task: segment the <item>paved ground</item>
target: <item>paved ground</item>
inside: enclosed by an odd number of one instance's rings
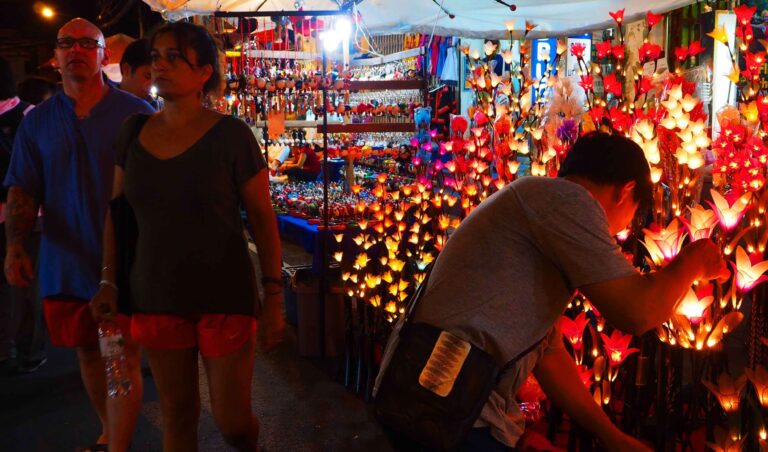
[[[392,450],[372,416],[369,406],[341,385],[339,363],[333,360],[314,360],[298,357],[295,333],[289,329],[285,343],[269,355],[257,354],[254,372],[253,406],[262,424],[261,443],[265,451],[388,451]],[[51,347],[48,351],[49,361],[36,373],[21,377],[0,378],[0,451],[70,451],[95,439],[98,433],[96,417],[90,407],[80,379],[74,351]],[[156,391],[151,376],[144,378],[145,388],[144,405],[134,437],[133,451],[161,451],[160,415]],[[220,451],[229,450],[219,436],[210,413],[205,376],[201,380],[201,398],[203,406],[199,427],[200,451]],[[290,266],[307,263],[307,257],[299,248],[285,245],[285,260]]]

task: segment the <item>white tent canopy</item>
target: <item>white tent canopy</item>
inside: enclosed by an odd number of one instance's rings
[[[625,22],[643,16],[649,10],[658,14],[693,3],[694,0],[534,0],[505,1],[516,5],[516,12],[492,0],[436,0],[437,4],[431,0],[363,0],[357,7],[369,31],[375,35],[410,32],[431,33],[434,27],[435,34],[475,38],[501,38],[507,36],[505,22],[514,19],[516,31],[524,29],[526,19],[538,25],[530,37],[571,35],[609,27],[613,22],[607,13],[625,8]],[[143,0],[170,20],[176,20],[188,16],[210,14],[217,11],[235,12],[262,11],[294,11],[295,0]],[[305,10],[338,10],[337,4],[330,0],[303,0]],[[451,19],[438,7],[439,3],[456,18]]]

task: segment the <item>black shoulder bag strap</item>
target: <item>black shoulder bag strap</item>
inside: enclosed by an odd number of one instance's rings
[[[434,267],[435,261],[431,262],[426,269],[426,274],[424,279],[420,285],[418,285],[416,289],[410,298],[404,314],[403,325],[404,327],[409,322],[416,307],[422,298],[428,284],[430,276]]]

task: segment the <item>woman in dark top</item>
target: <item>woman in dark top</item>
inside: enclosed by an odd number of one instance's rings
[[[133,312],[130,335],[145,348],[158,390],[162,412],[164,451],[193,451],[197,449],[197,427],[200,407],[197,364],[199,351],[208,377],[214,420],[228,443],[239,450],[256,450],[259,427],[250,405],[256,319],[259,315],[262,344],[269,349],[280,341],[284,326],[281,310],[281,251],[275,216],[271,206],[265,161],[248,126],[236,118],[221,115],[204,107],[202,99],[219,85],[220,77],[216,46],[206,29],[189,23],[179,22],[161,27],[151,39],[153,80],[165,102],[165,109],[152,116],[133,116],[124,125],[118,142],[114,197],[124,194],[135,213],[138,234],[135,259],[130,274],[130,295]],[[265,298],[261,308],[239,211],[242,204],[251,224],[263,274]],[[110,215],[105,228],[103,280],[115,282],[115,233]],[[116,285],[104,284],[92,302],[94,312],[106,305],[113,312],[116,308]]]

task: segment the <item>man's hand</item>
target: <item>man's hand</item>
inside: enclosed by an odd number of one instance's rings
[[[117,314],[117,290],[116,288],[106,284],[101,284],[96,294],[89,303],[90,310],[93,317],[97,322],[109,318],[114,318]]]
[[[259,325],[259,341],[263,350],[268,351],[273,349],[283,341],[285,329],[285,322],[281,311],[282,297],[282,291],[275,294],[265,296],[264,310],[261,313]]]
[[[13,246],[8,246],[7,252],[4,263],[4,273],[10,285],[25,288],[30,287],[32,282],[33,270],[31,259],[22,245],[15,245]]]
[[[587,431],[601,441],[608,451],[640,451],[645,452],[651,450],[635,439],[621,432],[610,420],[599,405],[594,401],[579,377],[575,363],[562,344],[561,334],[559,329],[551,335],[551,340],[560,342],[550,343],[534,369],[534,374],[550,401],[559,406],[569,417],[577,422]]]
[[[719,249],[710,239],[701,239],[693,242],[683,248],[678,256],[679,259],[683,259],[686,265],[689,265],[699,270],[697,279],[703,281],[716,280],[719,282],[725,282],[731,276],[726,262],[723,258]]]

